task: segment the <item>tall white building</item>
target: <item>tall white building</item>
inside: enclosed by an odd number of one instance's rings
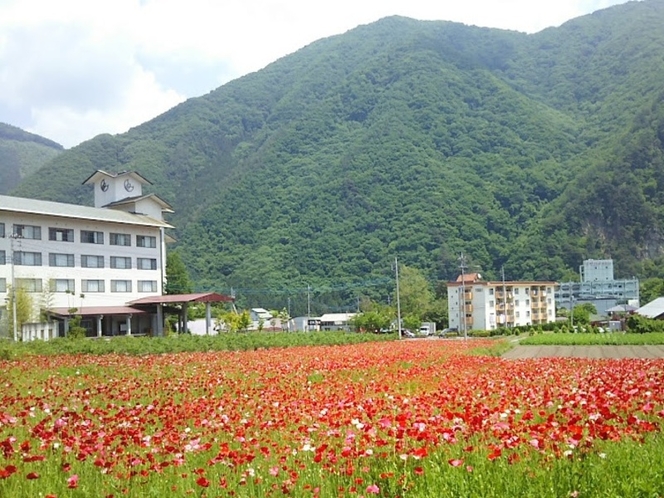
[[[166,240],[165,228],[171,228],[162,215],[172,211],[170,206],[154,194],[143,195],[142,186],[150,182],[134,171],[115,174],[97,171],[83,183],[94,185],[95,207],[91,207],[0,195],[0,315],[4,312],[12,284],[27,291],[32,298],[36,319],[41,309],[66,320],[72,308],[84,311],[89,327],[101,335],[116,335],[130,331],[147,332],[156,328],[155,317],[127,306],[129,302],[150,296],[161,296],[165,280]]]
[[[520,281],[483,281],[479,273],[469,273],[447,284],[448,299],[449,326],[463,332],[463,330],[491,330],[500,327],[510,327],[542,324],[555,321],[555,298],[554,294],[555,282]]]

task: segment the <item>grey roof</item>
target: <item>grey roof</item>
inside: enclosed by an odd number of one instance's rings
[[[643,306],[636,310],[637,314],[650,318],[656,318],[664,314],[664,297],[660,297]]]
[[[23,213],[87,220],[109,222],[123,224],[170,228],[174,228],[170,224],[145,215],[135,214],[113,209],[92,207],[48,201],[0,195],[0,211]]]

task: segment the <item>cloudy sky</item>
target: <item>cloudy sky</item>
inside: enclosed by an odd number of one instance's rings
[[[302,0],[0,0],[0,120],[57,141],[66,147],[71,147],[100,133],[121,133],[154,117],[190,97],[202,95],[246,73],[258,70],[275,60],[321,38],[340,33],[390,15],[400,15],[425,20],[449,20],[475,25],[517,30],[532,33],[625,0],[338,0],[331,2]]]

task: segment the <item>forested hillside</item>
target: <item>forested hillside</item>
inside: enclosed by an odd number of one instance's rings
[[[386,296],[389,285],[373,285],[390,276],[393,258],[422,270],[432,282],[456,277],[458,252],[464,251],[486,276],[496,278],[502,265],[507,278],[568,279],[584,258],[614,257],[618,277],[647,276],[664,252],[664,214],[662,210],[664,139],[664,0],[646,0],[610,8],[531,35],[444,22],[423,22],[394,16],[312,44],[258,71],[181,105],[121,136],[100,136],[60,155],[14,192],[18,195],[90,203],[93,193],[79,185],[94,169],[139,171],[154,182],[154,190],[174,205],[177,242],[198,288],[270,296],[260,304],[282,306],[276,296],[290,295],[308,288],[325,289],[329,306],[346,304],[361,294]]]
[[[33,173],[64,150],[62,146],[48,139],[24,131],[16,127],[0,123],[0,194],[6,194],[16,187],[22,179]]]

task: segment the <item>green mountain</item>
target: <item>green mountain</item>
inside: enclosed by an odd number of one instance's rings
[[[19,128],[0,122],[0,194],[6,194],[16,187],[23,179],[36,171],[63,151],[62,146],[48,139],[24,131]]]
[[[393,258],[424,271],[432,281],[455,278],[460,251],[467,253],[486,276],[496,278],[502,265],[507,278],[567,278],[586,257],[614,257],[618,276],[645,275],[664,253],[664,162],[664,93],[664,0],[646,0],[613,7],[531,35],[516,32],[391,17],[312,44],[264,68],[181,105],[121,136],[102,135],[58,156],[14,191],[16,195],[89,203],[93,194],[79,183],[95,169],[139,171],[154,182],[154,190],[174,205],[175,237],[198,288],[228,291],[231,287],[265,305],[283,306],[286,295],[302,294],[310,284],[329,306],[343,305],[359,294],[386,296]]]

